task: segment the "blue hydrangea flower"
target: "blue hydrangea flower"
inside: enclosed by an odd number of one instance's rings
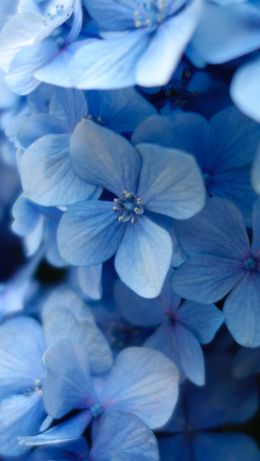
[[[75,48],[74,42],[81,30],[83,18],[83,12],[80,0],[63,0],[61,3],[56,0],[51,0],[47,2],[35,3],[31,9],[32,2],[23,2],[18,10],[17,14],[13,15],[5,25],[0,36],[0,56],[1,66],[8,74],[6,80],[10,88],[15,92],[22,95],[27,94],[31,92],[40,85],[41,75],[51,75],[53,66],[55,67],[56,75],[59,73],[59,83],[71,86],[69,67],[71,58]]]
[[[203,352],[200,344],[210,343],[223,321],[223,314],[213,305],[198,304],[193,302],[185,301],[181,303],[181,298],[174,293],[168,281],[167,281],[159,297],[153,300],[147,300],[138,296],[121,283],[117,284],[115,293],[119,306],[120,311],[125,318],[130,322],[138,326],[149,327],[158,326],[156,330],[146,340],[144,344],[145,346],[154,348],[163,353],[174,362],[182,373],[183,377],[187,377],[193,382],[198,385],[203,385],[205,382],[205,374]]]
[[[173,288],[180,295],[197,302],[215,302],[227,295],[224,306],[224,313],[226,324],[232,335],[237,342],[245,346],[255,347],[260,345],[260,313],[259,309],[260,295],[260,234],[259,230],[260,214],[260,200],[255,201],[253,216],[253,238],[251,246],[242,217],[238,209],[230,202],[223,199],[211,198],[202,212],[187,222],[177,225],[178,233],[182,247],[188,256],[186,261],[176,271],[173,278]]]
[[[34,319],[27,317],[19,317],[5,322],[0,328],[0,372],[1,376],[0,391],[1,402],[0,407],[0,454],[17,455],[27,450],[29,446],[18,444],[21,436],[32,436],[37,434],[52,422],[48,417],[45,424],[44,422],[47,415],[43,405],[42,396],[42,382],[45,375],[45,369],[42,359],[45,350],[66,338],[72,341],[79,341],[85,349],[89,350],[89,367],[93,374],[103,373],[109,370],[112,364],[112,355],[107,342],[95,323],[94,319],[87,307],[73,293],[66,291],[63,295],[57,294],[47,301],[43,313],[43,329]],[[63,439],[72,437],[72,430],[76,431],[76,436],[80,437],[79,424],[84,430],[85,422],[79,419],[61,427],[56,437]],[[75,307],[75,312],[71,309]]]
[[[73,83],[77,88],[102,89],[122,88],[136,84],[150,87],[167,83],[178,63],[199,19],[202,3],[198,0],[179,0],[175,2],[168,0],[146,0],[141,2],[137,0],[130,0],[124,3],[113,0],[99,0],[93,1],[85,0],[84,3],[89,13],[97,23],[102,40],[87,40],[80,44],[74,55],[72,62],[73,70]],[[51,83],[59,84],[58,78]]]
[[[78,201],[92,197],[98,198],[101,190],[80,179],[74,172],[71,164],[70,151],[70,142],[71,136],[77,125],[84,118],[94,120],[103,125],[107,125],[120,131],[128,130],[132,131],[138,123],[157,111],[133,89],[122,90],[107,92],[90,92],[85,96],[83,92],[75,90],[56,89],[50,102],[49,113],[35,113],[25,118],[16,135],[16,142],[25,149],[20,162],[20,172],[23,189],[27,198],[43,206],[62,206],[71,204]],[[126,104],[128,109],[122,118],[122,109]]]
[[[43,335],[41,327],[35,320],[21,316],[20,318],[7,321],[0,328],[0,371],[1,375],[0,390],[1,403],[0,406],[0,453],[4,455],[15,456],[22,453],[27,450],[19,444],[17,438],[21,435],[32,435],[37,434],[46,416],[43,404],[41,385],[44,374],[44,369],[42,361],[42,356],[45,348]]]
[[[58,240],[60,252],[63,258],[71,264],[81,266],[96,265],[108,259],[116,253],[115,266],[122,281],[133,290],[144,297],[154,297],[159,294],[170,265],[173,248],[171,237],[165,229],[150,219],[150,212],[178,219],[185,219],[197,213],[204,206],[205,196],[203,182],[194,159],[186,153],[153,145],[143,144],[136,149],[122,137],[89,121],[82,121],[77,127],[71,138],[71,156],[74,168],[81,178],[92,184],[99,186],[113,193],[117,197],[112,201],[89,200],[72,205],[61,219],[58,230]]]
[[[195,156],[203,175],[208,195],[226,198],[231,200],[240,208],[249,224],[251,224],[252,206],[256,197],[252,189],[250,176],[252,162],[254,158],[260,135],[260,128],[258,124],[252,121],[239,112],[235,107],[230,107],[215,115],[209,122],[196,113],[189,113],[173,112],[169,117],[155,116],[148,119],[139,126],[133,135],[133,143],[141,143],[145,142],[158,144],[168,147],[180,149],[191,153]]]
[[[120,412],[134,414],[152,429],[163,426],[171,416],[177,400],[179,374],[174,364],[160,353],[152,349],[136,347],[126,348],[118,355],[109,374],[97,382],[91,375],[89,365],[89,353],[79,342],[64,340],[58,342],[45,353],[44,360],[47,370],[43,391],[45,406],[49,414],[59,419],[74,409],[82,409],[85,416],[86,426],[92,419],[96,420],[98,425],[102,420],[103,416],[115,410]],[[57,375],[57,366],[60,370]]]
[[[63,443],[60,448],[38,449],[29,459],[29,461],[40,461],[51,458],[57,460],[76,460],[104,461],[104,453],[106,461],[112,461],[116,459],[123,459],[126,461],[131,461],[137,459],[141,459],[144,461],[159,461],[159,453],[156,438],[150,429],[138,418],[133,414],[110,411],[103,416],[100,422],[98,429],[94,436],[90,451],[86,443],[80,442],[67,445]],[[22,441],[32,446],[43,445],[55,445],[56,441],[43,435],[32,437],[24,437]]]
[[[168,435],[159,437],[160,456],[162,461],[177,461],[181,460],[190,461],[204,461],[211,460],[218,461],[240,459],[247,459],[251,461],[257,461],[259,457],[259,450],[253,439],[242,433],[234,433],[234,431],[227,433],[219,431],[219,427],[228,424],[236,424],[246,421],[256,413],[258,398],[256,382],[251,378],[240,380],[235,379],[230,375],[231,357],[224,354],[218,355],[208,355],[207,365],[208,375],[207,385],[200,388],[187,383],[183,388],[180,400],[170,423],[163,431]]]

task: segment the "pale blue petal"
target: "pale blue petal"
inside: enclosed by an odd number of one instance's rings
[[[148,218],[143,216],[134,224],[128,224],[121,244],[116,254],[115,261],[115,268],[121,280],[132,290],[139,295],[146,298],[154,298],[160,294],[162,288],[170,266],[172,254],[172,242],[169,234],[161,227],[156,224]]]
[[[96,301],[102,299],[102,263],[94,266],[84,267],[79,268],[77,274],[78,281],[80,288],[86,297]]]
[[[190,217],[202,209],[205,203],[206,198],[204,184],[200,171],[193,157],[183,152],[173,149],[169,149],[150,144],[137,145],[142,157],[142,166],[138,194],[143,200],[145,207],[151,211],[179,219],[185,219]]]
[[[211,147],[214,151],[216,173],[223,173],[230,169],[239,168],[247,165],[251,163],[254,157],[257,146],[259,142],[260,132],[260,125],[249,119],[237,109],[231,106],[219,112],[210,120],[211,136]]]
[[[200,253],[215,255],[219,257],[228,258],[239,261],[244,259],[248,255],[249,249],[249,242],[246,230],[241,213],[232,202],[218,198],[211,198],[207,203],[205,207],[199,214],[188,221],[180,222],[176,222],[176,226],[181,246],[185,252],[189,255]]]
[[[59,418],[75,409],[88,409],[92,403],[96,403],[96,397],[91,381],[88,352],[85,347],[78,343],[67,340],[61,340],[47,350],[44,356],[44,362],[46,366],[47,373],[43,385],[43,396],[45,407],[48,413],[55,418]],[[57,369],[60,372],[57,374]]]
[[[21,395],[16,395],[4,400],[0,404],[0,453],[4,455],[13,456],[18,456],[29,449],[20,444],[18,438],[22,436],[37,434],[41,424],[45,416],[45,412],[43,407],[42,396],[40,393],[33,393],[29,396]]]
[[[93,321],[83,320],[79,321],[75,316],[74,312],[65,307],[58,305],[48,310],[44,317],[44,332],[47,346],[51,346],[64,339],[68,339],[79,343],[85,346],[89,354],[89,364],[92,373],[102,373],[108,371],[112,364],[112,356],[110,348],[105,338],[102,333]]]
[[[20,236],[25,237],[29,234],[34,231],[37,226],[41,223],[42,217],[37,207],[25,198],[24,194],[21,194],[15,202],[12,209],[12,214],[14,221],[12,224],[12,230]]]
[[[27,13],[25,14],[18,14],[13,16],[5,25],[1,32],[0,39],[0,57],[1,67],[7,72],[10,65],[15,55],[25,47],[32,45],[36,42],[38,36],[44,27],[42,15]]]
[[[88,89],[113,89],[129,87],[135,85],[135,70],[138,59],[146,47],[149,39],[148,35],[145,30],[135,30],[133,31],[114,34],[113,37],[105,40],[88,40],[83,43],[72,59],[71,64],[73,71],[73,80],[75,88]]]
[[[69,150],[70,134],[49,134],[39,139],[30,146],[25,152],[21,161],[21,178],[24,192],[29,199],[43,206],[59,206],[68,205],[91,197],[96,191],[96,187],[87,183],[79,178],[74,172],[72,167]]]
[[[91,450],[91,460],[96,461],[103,460],[105,455],[106,461],[120,460],[125,461],[159,461],[159,456],[156,438],[151,430],[139,418],[132,414],[114,411],[110,411],[103,415],[98,425],[97,435],[94,439],[93,446]]]
[[[260,35],[259,23],[260,19],[259,8],[246,2],[242,4],[234,4],[223,7],[208,3],[204,6],[200,23],[193,37],[192,46],[199,55],[207,62],[214,64],[222,63],[233,59],[253,51],[259,47]]]
[[[74,71],[72,62],[76,52],[80,46],[78,41],[65,46],[57,51],[55,55],[51,56],[49,60],[44,64],[36,69],[34,73],[34,78],[41,82],[44,82],[48,84],[70,88],[75,87],[74,78]]]
[[[241,279],[244,273],[242,264],[238,261],[233,260],[222,257],[213,256],[204,254],[192,257],[175,271],[172,284],[176,293],[185,298],[196,302],[205,304],[218,301],[226,295]]]
[[[0,328],[0,371],[1,375],[0,386],[0,393],[1,397],[17,392],[21,392],[34,388],[36,380],[41,380],[43,373],[42,356],[45,347],[44,344],[42,330],[39,324],[34,320],[28,317],[22,317],[10,320],[5,322]]]
[[[239,68],[235,74],[231,83],[231,96],[234,102],[242,112],[253,119],[257,122],[260,122],[260,94],[259,79],[255,76],[259,74],[260,68],[260,60],[259,58],[248,62],[244,65]]]
[[[17,137],[20,144],[24,149],[28,148],[29,146],[43,136],[47,134],[57,134],[66,132],[66,126],[63,121],[50,114],[41,114],[35,114],[25,119],[24,123],[21,126],[18,131]]]
[[[26,447],[43,446],[47,445],[48,446],[58,445],[75,440],[79,439],[83,432],[90,422],[91,416],[89,412],[84,411],[77,415],[72,417],[64,422],[60,423],[44,432],[38,435],[32,436],[27,436],[19,437],[19,441],[22,445]]]
[[[81,202],[70,207],[61,219],[58,230],[58,245],[62,257],[71,264],[81,266],[89,266],[99,264],[110,258],[116,251],[123,237],[126,227],[118,221],[117,216],[113,210],[113,203],[94,200],[89,201]]]
[[[177,369],[174,364],[160,353],[152,349],[133,347],[124,349],[117,357],[101,397],[101,401],[106,407],[120,411],[132,413],[141,419],[152,429],[161,427],[167,422],[171,415],[176,404],[178,393],[178,383],[179,377]]]
[[[73,166],[78,175],[89,183],[101,186],[119,196],[126,190],[135,194],[140,167],[140,158],[136,151],[126,139],[108,129],[98,125],[89,120],[83,120],[77,127],[72,135],[70,149]]]
[[[184,7],[180,13],[165,21],[161,24],[151,39],[146,50],[139,59],[136,70],[136,82],[138,85],[150,87],[164,85],[169,81],[180,60],[184,50],[199,20],[202,3],[200,0],[193,0]]]
[[[241,211],[244,217],[246,225],[251,228],[252,210],[252,206],[255,199],[256,195],[251,185],[250,178],[250,174],[251,164],[240,168],[235,168],[229,171],[220,172],[209,178],[209,182],[207,186],[207,190],[211,196],[215,196],[227,199],[234,203]]]
[[[101,91],[88,91],[87,96],[89,111],[89,117],[99,120],[100,119],[103,125],[118,132],[130,132],[134,130],[138,124],[148,117],[156,113],[155,107],[139,94],[133,87],[132,87],[122,89]]]
[[[249,272],[235,287],[228,297],[225,303],[224,310],[225,321],[228,328],[235,340],[241,345],[249,347],[256,347],[260,346],[260,312],[259,308],[260,298],[260,273],[253,272]]]
[[[155,348],[161,352],[174,362],[181,372],[197,385],[203,385],[205,380],[204,371],[204,361],[202,349],[198,341],[192,333],[187,329],[178,323],[172,326],[164,325],[159,328],[145,343],[145,346]]]
[[[54,40],[50,39],[47,39],[30,47],[27,47],[23,49],[16,55],[11,64],[9,72],[6,78],[6,82],[12,91],[21,95],[25,95],[32,92],[40,83],[40,81],[34,78],[34,71],[53,58],[57,52],[58,48]]]
[[[87,115],[88,111],[88,105],[84,93],[81,91],[73,89],[66,89],[57,87],[55,90],[54,95],[50,104],[50,111],[54,116],[63,121],[66,125],[69,131],[73,131],[77,124]]]
[[[213,153],[209,152],[209,136],[210,132],[209,127],[209,123],[201,116],[199,114],[176,111],[167,116],[158,115],[148,118],[139,125],[133,134],[132,140],[135,144],[146,143],[151,143],[184,151],[194,155],[198,161],[201,167],[207,167],[211,166]]]
[[[200,304],[189,301],[184,301],[184,302],[175,314],[177,319],[191,331],[201,344],[206,344],[212,341],[216,333],[222,324],[224,319],[222,313],[214,304],[208,305],[204,304]]]

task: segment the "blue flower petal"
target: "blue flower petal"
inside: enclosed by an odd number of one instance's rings
[[[58,230],[58,245],[62,257],[71,264],[81,266],[89,266],[99,264],[110,258],[116,251],[123,237],[125,230],[125,225],[118,222],[117,216],[113,210],[113,203],[94,200],[81,202],[70,207],[61,219]]]
[[[43,374],[42,355],[45,348],[43,338],[42,330],[39,324],[33,319],[25,317],[19,317],[19,318],[6,321],[0,328],[0,367],[1,373],[0,390],[0,394],[2,398],[11,394],[26,391],[34,388],[36,381],[42,379]]]
[[[86,297],[92,300],[100,300],[102,297],[102,263],[94,266],[84,267],[79,268],[77,275],[79,285],[82,291]]]
[[[175,314],[179,322],[185,325],[195,336],[201,344],[206,344],[210,342],[213,338],[223,322],[223,315],[221,311],[213,304],[209,305],[203,304],[199,304],[189,301],[184,301],[184,302]]]
[[[87,183],[79,178],[74,172],[72,166],[69,151],[70,134],[49,134],[39,139],[30,146],[25,152],[22,158],[21,165],[21,177],[24,191],[27,197],[38,204],[45,206],[59,206],[68,205],[89,198],[94,195],[96,191],[96,187]]]
[[[110,411],[103,415],[98,425],[97,435],[94,439],[93,446],[91,450],[91,458],[94,461],[100,461],[104,459],[104,452],[107,461],[112,461],[116,459],[127,461],[159,461],[159,456],[157,442],[153,432],[137,417],[133,414],[117,412],[118,411]]]
[[[115,268],[121,280],[131,289],[139,295],[148,298],[153,298],[159,295],[161,290],[171,263],[172,251],[172,242],[169,234],[162,228],[143,215],[135,224],[128,224],[121,244],[116,254],[115,261]]]
[[[239,261],[210,255],[201,255],[203,254],[193,257],[187,261],[175,271],[172,284],[175,291],[181,296],[196,302],[205,304],[218,301],[226,295],[241,279],[244,273]]]
[[[233,100],[240,110],[253,119],[257,122],[260,122],[260,117],[259,82],[256,76],[259,72],[260,66],[260,58],[248,62],[244,65],[240,67],[235,74],[231,83],[230,92],[231,90],[231,96]]]
[[[88,352],[85,347],[78,343],[67,340],[62,340],[47,350],[44,356],[44,362],[46,366],[47,372],[44,382],[43,389],[43,394],[44,402],[47,412],[52,416],[59,418],[74,409],[85,409],[89,408],[92,402],[96,403],[96,397],[92,385],[89,365]],[[57,374],[57,369],[60,372]]]
[[[128,412],[137,416],[141,419],[152,429],[161,427],[167,422],[171,415],[176,404],[178,393],[178,371],[174,364],[160,353],[154,350],[146,348],[131,347],[123,350],[116,358],[114,365],[106,382],[106,386],[100,398],[102,403],[109,408],[124,412]]]
[[[153,299],[147,299],[139,296],[120,281],[117,281],[115,286],[114,295],[120,312],[126,320],[138,326],[142,326],[146,327],[160,324],[163,319],[163,314],[164,316],[162,301],[160,297]]]
[[[260,346],[260,313],[259,309],[260,291],[260,273],[249,272],[235,287],[228,297],[225,303],[224,310],[225,321],[228,328],[235,340],[241,345],[249,347],[256,347]]]
[[[87,115],[88,111],[88,105],[84,93],[81,91],[73,89],[67,89],[56,87],[55,92],[50,104],[50,112],[60,120],[62,120],[66,125],[69,132],[73,131],[77,124]]]
[[[184,376],[189,378],[193,382],[198,385],[204,385],[204,362],[203,353],[199,343],[195,337],[189,330],[178,323],[171,326],[167,325],[163,325],[151,336],[145,341],[145,346],[157,349],[173,361]]]
[[[21,436],[37,434],[41,424],[45,416],[42,399],[42,395],[35,392],[28,396],[22,395],[15,395],[2,401],[0,405],[0,450],[1,454],[11,456],[17,456],[23,453],[29,449],[21,445],[18,439]]]
[[[47,346],[51,346],[63,339],[67,339],[78,342],[86,347],[89,354],[89,363],[92,373],[102,373],[108,371],[112,364],[112,355],[108,344],[105,338],[99,329],[93,321],[83,320],[79,321],[75,316],[74,312],[63,306],[55,305],[44,314],[44,332]]]
[[[143,86],[152,87],[166,84],[170,79],[180,60],[184,50],[199,20],[202,4],[200,0],[193,0],[184,6],[180,13],[165,21],[160,25],[152,37],[145,52],[139,58],[136,70],[136,84]]]
[[[88,120],[83,120],[77,127],[72,135],[70,148],[73,166],[79,176],[90,183],[101,186],[119,196],[126,190],[135,194],[136,190],[140,167],[140,159],[138,154],[128,141],[119,135]]]
[[[32,144],[40,138],[48,134],[58,134],[66,132],[66,126],[63,122],[53,115],[49,114],[41,114],[35,114],[25,119],[25,120],[21,127],[20,127],[17,135],[18,141],[22,147],[22,148],[26,149]]]
[[[150,144],[137,145],[142,157],[142,166],[138,194],[142,199],[146,208],[151,211],[178,219],[185,219],[190,217],[202,209],[205,203],[205,191],[203,179],[198,167],[193,157],[183,152],[172,149],[168,149]]]
[[[20,444],[26,447],[61,445],[62,444],[70,441],[79,439],[83,432],[90,422],[91,416],[89,412],[84,411],[79,414],[72,417],[64,422],[60,423],[44,432],[38,435],[32,436],[27,436],[19,437]]]
[[[58,48],[54,40],[50,39],[47,39],[30,47],[27,47],[23,49],[17,54],[13,60],[8,74],[6,78],[6,81],[9,87],[12,91],[21,95],[25,95],[32,92],[41,82],[34,78],[34,71],[50,60],[57,54]]]
[[[99,120],[103,125],[120,133],[133,131],[139,123],[148,117],[156,113],[156,108],[138,93],[133,87],[132,87],[122,89],[101,91],[88,91],[87,96],[89,111],[89,116]]]
[[[211,198],[207,203],[205,207],[199,214],[188,221],[176,222],[176,226],[181,246],[188,255],[202,253],[239,261],[247,256],[249,251],[249,242],[246,230],[241,213],[239,211],[232,202],[218,198]]]
[[[203,8],[201,20],[192,40],[192,46],[199,55],[207,62],[214,64],[222,63],[233,59],[255,50],[259,47],[260,34],[259,25],[260,14],[258,8],[252,4],[248,3],[244,3],[228,5],[223,7],[208,3]],[[205,41],[205,36],[208,39]]]
[[[85,41],[80,45],[71,62],[71,67],[73,70],[73,80],[75,88],[86,89],[113,89],[129,87],[134,85],[136,79],[135,75],[136,63],[138,59],[146,47],[149,39],[147,32],[144,30],[134,30],[129,32],[119,32],[110,37],[105,40],[98,40],[94,39]]]

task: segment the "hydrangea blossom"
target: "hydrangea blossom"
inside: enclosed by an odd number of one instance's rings
[[[226,324],[236,341],[245,346],[256,347],[260,344],[259,315],[260,265],[259,256],[259,244],[260,200],[255,201],[253,216],[253,238],[251,246],[242,217],[239,211],[231,202],[220,199],[212,198],[202,212],[185,224],[178,225],[181,244],[188,257],[186,261],[176,270],[173,280],[174,290],[181,295],[196,302],[215,302],[228,295],[225,301],[224,312]]]
[[[115,266],[120,278],[131,288],[143,297],[154,297],[159,294],[170,265],[173,246],[171,238],[165,229],[149,217],[149,212],[160,214],[179,219],[184,219],[193,215],[203,207],[205,199],[203,183],[194,158],[182,152],[146,144],[139,145],[137,150],[122,137],[89,121],[83,121],[77,127],[72,136],[71,143],[71,157],[76,172],[87,182],[106,189],[115,195],[115,199],[111,201],[88,200],[71,206],[61,219],[58,230],[58,242],[62,257],[72,264],[82,266],[96,265],[108,259],[116,252]]]

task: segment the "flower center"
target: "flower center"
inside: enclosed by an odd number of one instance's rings
[[[257,262],[255,258],[254,257],[251,257],[247,258],[244,262],[244,266],[248,271],[252,271],[256,270],[257,264]]]
[[[90,408],[90,411],[92,415],[93,418],[96,418],[102,415],[104,411],[102,407],[99,403],[97,403],[93,404]]]
[[[168,15],[168,4],[167,0],[143,0],[138,7],[134,12],[134,23],[136,28],[148,27],[152,29],[157,27],[161,22],[163,22]]]
[[[132,225],[137,222],[137,217],[144,213],[144,209],[141,198],[130,192],[124,191],[120,197],[114,199],[113,210],[119,214],[118,218],[118,222],[125,223],[130,221]]]

